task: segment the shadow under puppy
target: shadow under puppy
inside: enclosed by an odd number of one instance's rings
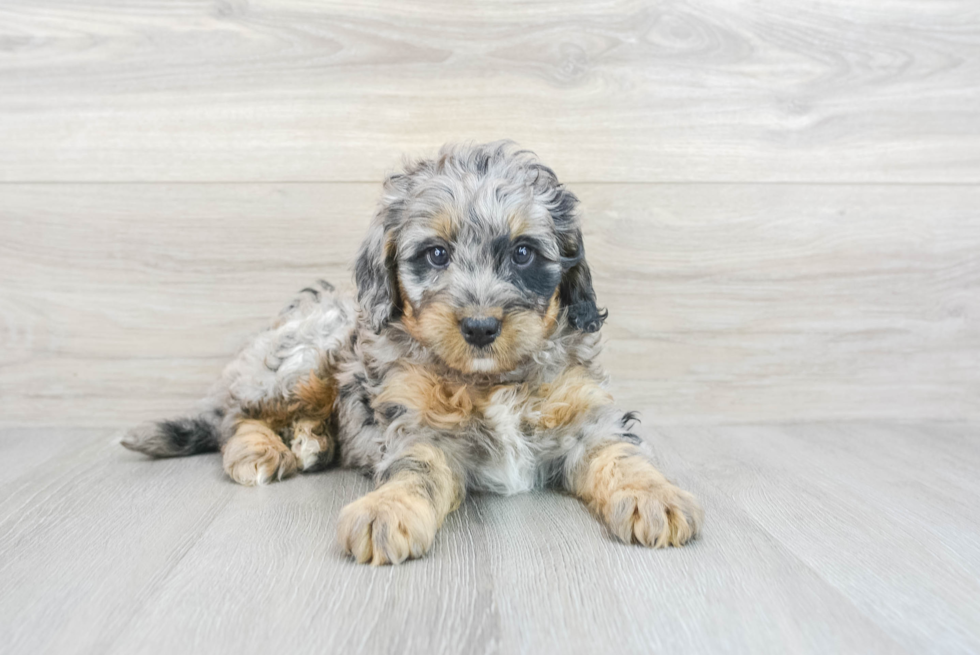
[[[159,458],[221,449],[226,473],[242,485],[260,484],[334,464],[372,471],[378,488],[344,508],[339,519],[339,542],[358,562],[398,563],[427,553],[445,516],[459,506],[467,488],[509,494],[551,484],[580,497],[620,540],[653,547],[680,546],[697,535],[703,514],[694,498],[665,479],[630,428],[635,414],[615,409],[596,359],[605,312],[598,310],[585,257],[576,199],[532,153],[504,142],[443,147],[436,158],[416,161],[385,180],[383,199],[355,262],[356,300],[337,294],[326,281],[306,289],[229,364],[201,416],[142,425],[128,433],[122,445]]]

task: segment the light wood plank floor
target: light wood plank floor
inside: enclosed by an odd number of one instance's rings
[[[976,426],[963,424],[828,423],[787,425],[681,426],[649,431],[665,468],[703,500],[709,519],[703,537],[689,548],[653,551],[616,543],[574,498],[543,492],[514,497],[474,496],[449,519],[427,559],[382,569],[356,565],[343,557],[333,541],[338,509],[371,487],[368,480],[350,471],[327,471],[256,489],[239,487],[224,477],[217,456],[152,462],[117,446],[113,430],[6,430],[0,433],[0,450],[6,463],[0,479],[0,640],[6,653],[195,653],[288,652],[387,653],[653,653],[968,653],[980,650],[980,448]]]
[[[0,653],[778,653],[980,653],[980,69],[980,6],[974,0],[676,1],[236,0],[5,0],[0,3],[0,633]],[[350,280],[347,267],[373,211],[382,177],[405,154],[430,154],[443,141],[511,138],[538,152],[582,200],[588,253],[600,302],[610,308],[603,359],[620,403],[644,410],[646,432],[669,475],[701,497],[708,514],[703,538],[688,548],[655,553],[616,544],[572,498],[542,492],[514,498],[471,497],[440,533],[430,557],[398,568],[370,569],[345,561],[333,543],[338,509],[370,487],[358,474],[334,470],[257,490],[226,481],[214,456],[152,463],[116,445],[122,430],[139,421],[187,412],[242,343],[311,279]]]

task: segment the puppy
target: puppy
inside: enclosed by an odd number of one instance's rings
[[[382,200],[355,262],[356,300],[337,293],[326,281],[302,290],[268,330],[258,335],[228,366],[200,416],[143,425],[129,432],[122,445],[157,458],[221,450],[226,474],[242,485],[258,485],[335,464],[372,472],[378,488],[341,510],[338,540],[359,563],[395,564],[427,553],[444,518],[461,504],[467,489],[513,494],[544,486],[558,487],[582,499],[618,539],[651,547],[680,546],[697,536],[703,515],[694,497],[670,483],[656,468],[631,427],[636,414],[616,409],[598,364],[599,332],[607,313],[598,309],[584,250],[576,199],[533,154],[505,142],[474,146],[445,146],[436,158],[417,161],[385,179]]]

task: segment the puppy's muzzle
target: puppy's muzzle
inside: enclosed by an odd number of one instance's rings
[[[468,317],[460,320],[460,330],[466,342],[477,347],[483,347],[489,345],[499,336],[501,329],[501,321],[493,317]]]

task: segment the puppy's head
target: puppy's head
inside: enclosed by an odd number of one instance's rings
[[[571,328],[591,333],[600,329],[606,313],[598,309],[584,250],[575,196],[560,184],[552,170],[538,162],[534,155],[503,142],[476,146],[445,146],[436,159],[415,162],[387,179],[381,205],[356,260],[355,273],[359,302],[373,328],[379,332],[395,320],[450,367],[468,373],[497,373],[513,369],[542,346],[563,311]]]

